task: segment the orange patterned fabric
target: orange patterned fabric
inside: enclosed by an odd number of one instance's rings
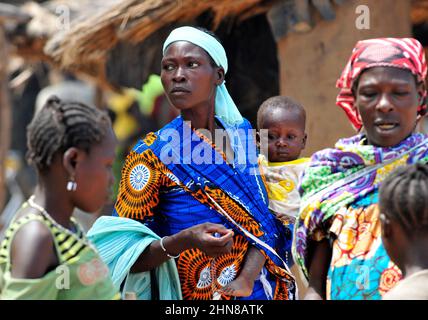
[[[231,253],[215,258],[210,258],[198,249],[191,249],[182,253],[177,263],[179,275],[182,282],[182,287],[183,299],[188,300],[209,300],[213,298],[213,293],[223,286],[233,280],[239,271],[244,260],[248,247],[248,242],[240,235],[234,235],[234,242]],[[227,295],[222,295],[222,299],[231,299]]]
[[[333,253],[331,261],[329,273],[327,279],[327,299],[341,299],[379,299],[395,285],[401,278],[401,272],[398,268],[389,258],[382,244],[381,237],[381,230],[378,206],[377,204],[372,204],[366,207],[356,207],[342,208],[333,219],[330,231],[337,236],[333,243]]]
[[[205,192],[211,196],[222,208],[224,208],[231,217],[233,219],[240,225],[245,229],[254,235],[258,237],[264,234],[259,225],[250,214],[246,211],[238,204],[219,189],[213,189],[205,188]]]
[[[126,192],[120,192],[115,208],[119,216],[140,220],[154,216],[154,210],[159,202],[159,193],[161,188],[176,186],[180,184],[168,168],[148,149],[141,153],[133,151],[128,156],[122,171],[122,179],[120,185],[121,190]],[[242,236],[237,233],[234,237],[234,243],[231,253],[214,259],[210,258],[198,249],[191,249],[183,252],[177,262],[179,274],[182,285],[183,298],[194,300],[211,300],[214,292],[221,286],[225,284],[236,276],[240,269],[248,248],[248,241]],[[219,189],[210,189],[206,187],[205,192],[211,196],[237,222],[245,229],[255,235],[260,236],[263,232],[257,222],[235,201]],[[288,276],[283,269],[278,267],[267,257],[266,268],[278,276],[274,295],[274,299],[288,299],[288,291],[286,283],[279,278]],[[206,195],[199,190],[194,196],[198,201],[215,209],[214,205],[209,201]],[[230,299],[230,296],[222,295],[222,299]],[[186,186],[180,185],[186,191],[191,192]]]
[[[124,217],[141,220],[145,217],[153,216],[153,209],[159,204],[159,189],[163,186],[171,186],[177,184],[172,179],[172,174],[167,168],[153,153],[149,148],[140,154],[133,151],[129,154],[122,170],[122,178],[120,184],[120,188],[121,192],[119,193],[115,208],[119,216]]]

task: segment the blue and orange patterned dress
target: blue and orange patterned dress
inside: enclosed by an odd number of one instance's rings
[[[128,156],[122,171],[119,193],[115,207],[115,215],[135,219],[144,223],[161,236],[171,235],[192,226],[206,222],[222,224],[235,230],[232,252],[213,259],[197,249],[190,249],[183,252],[176,261],[184,299],[211,299],[219,287],[224,286],[236,278],[240,271],[249,245],[255,246],[266,256],[266,262],[255,283],[252,295],[244,299],[294,299],[296,295],[295,281],[288,268],[287,257],[291,248],[291,240],[285,237],[287,232],[268,210],[266,191],[259,173],[256,148],[251,126],[246,120],[238,127],[231,127],[216,118],[227,131],[235,156],[232,164],[228,164],[224,154],[204,136],[193,130],[179,117],[157,132],[149,134],[135,146]],[[221,299],[229,299],[234,298],[222,294]]]

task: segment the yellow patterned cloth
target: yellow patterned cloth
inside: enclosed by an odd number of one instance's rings
[[[300,198],[299,191],[300,177],[309,163],[310,158],[301,158],[293,161],[283,162],[268,162],[264,155],[259,155],[259,161],[260,169],[264,177],[269,199],[269,209],[274,212],[286,214],[292,218],[294,218],[299,214]]]

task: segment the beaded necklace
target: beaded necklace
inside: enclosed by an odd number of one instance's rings
[[[84,244],[88,246],[96,252],[97,252],[97,250],[95,246],[88,241],[84,235],[83,231],[81,231],[82,229],[78,224],[73,222],[75,224],[76,228],[80,231],[82,236],[80,237],[77,236],[77,234],[68,229],[64,227],[56,221],[53,218],[43,207],[35,203],[34,200],[35,196],[33,195],[28,199],[27,204],[28,202],[29,206],[37,210],[48,220],[57,228],[61,231],[72,236],[78,237],[79,241],[80,239]]]
[[[218,147],[212,140],[208,139],[205,135],[193,128],[192,127],[193,132],[200,138],[209,145],[220,154],[225,162],[228,163],[228,161],[226,155],[223,150]],[[218,126],[216,122],[215,121],[215,130],[220,129],[224,129],[219,126]],[[233,165],[233,160],[231,164]]]

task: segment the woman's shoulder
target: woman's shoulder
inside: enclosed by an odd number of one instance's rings
[[[310,158],[310,166],[312,166],[325,163],[325,162],[334,161],[346,154],[349,155],[353,150],[359,146],[363,145],[364,136],[360,134],[353,136],[339,139],[334,145],[333,147],[328,147],[314,152]]]
[[[426,269],[415,273],[407,277],[398,282],[394,287],[383,296],[383,300],[428,300],[428,291],[427,287],[428,283],[428,270]]]
[[[4,244],[5,249],[10,248],[10,260],[13,267],[13,276],[17,278],[39,278],[45,275],[49,268],[58,263],[56,255],[53,232],[39,215],[31,213],[20,218],[9,227],[5,235]],[[9,240],[10,245],[7,244]]]
[[[156,140],[157,136],[155,132],[149,132],[143,137],[137,141],[131,150],[130,154],[132,152],[141,154],[142,153],[146,150],[150,148],[148,147]]]
[[[250,121],[247,119],[243,117],[242,118],[242,122],[236,125],[236,128],[239,129],[252,130],[253,128],[253,127]]]
[[[160,129],[156,131],[150,132],[140,139],[137,142],[131,150],[131,153],[136,153],[140,154],[145,152],[147,150],[156,148],[156,145],[161,141],[168,142],[170,138],[177,138],[178,136],[172,133],[171,130],[175,130],[178,135],[180,135],[182,130],[183,122],[180,116],[170,122]]]

